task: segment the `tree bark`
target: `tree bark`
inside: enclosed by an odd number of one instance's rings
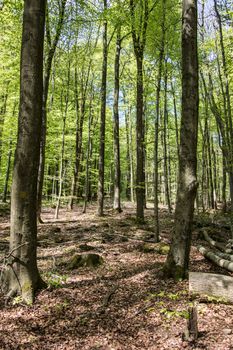
[[[120,197],[121,189],[121,177],[120,154],[119,130],[119,91],[120,85],[119,81],[120,77],[120,63],[121,41],[121,29],[120,24],[117,29],[116,49],[115,60],[115,69],[114,67],[115,72],[114,93],[113,120],[114,118],[114,189],[113,208],[120,213],[122,211],[121,206],[121,195]]]
[[[46,31],[47,41],[49,48],[45,65],[44,79],[43,86],[43,94],[42,117],[42,125],[40,145],[40,158],[38,178],[37,195],[37,213],[38,221],[42,223],[41,214],[42,200],[43,184],[44,180],[45,158],[46,135],[47,131],[47,103],[49,87],[49,83],[50,79],[52,63],[60,36],[64,20],[64,15],[66,3],[67,0],[61,0],[61,3],[59,7],[59,17],[54,38],[52,42],[51,41],[49,21],[48,7],[46,5]]]
[[[161,87],[162,71],[164,58],[165,40],[165,12],[166,0],[161,3],[163,4],[162,25],[162,33],[160,49],[159,55],[158,70],[157,77],[156,100],[155,130],[154,147],[154,214],[155,236],[155,242],[159,242],[160,239],[159,234],[159,205],[158,207],[159,200],[158,195],[159,189],[158,166],[158,158],[159,138],[159,134],[160,112],[160,97]]]
[[[197,160],[196,156],[197,150],[198,120],[198,65],[197,42],[197,0],[183,0],[183,7],[182,20],[183,24],[182,35],[182,112],[181,121],[180,144],[180,151],[179,174],[178,186],[175,215],[175,225],[171,245],[164,269],[164,274],[175,279],[181,279],[187,277],[187,273],[189,264],[189,258],[191,242],[191,228],[192,224],[195,198],[198,184],[196,174]]]
[[[12,153],[12,138],[10,138],[9,147],[8,155],[7,166],[5,178],[4,188],[3,195],[3,200],[2,198],[3,203],[6,203],[7,199],[8,186],[10,174],[11,163]]]
[[[166,204],[168,208],[170,215],[172,211],[170,197],[169,181],[168,164],[168,156],[167,151],[168,137],[167,130],[168,118],[167,99],[167,79],[168,81],[167,72],[167,61],[165,64],[165,71],[164,75],[165,75],[164,79],[165,83],[164,90],[164,106],[163,125],[163,141],[164,161],[164,178],[165,196]]]
[[[93,116],[92,103],[93,95],[91,90],[90,99],[89,113],[88,124],[88,138],[86,156],[86,173],[85,184],[84,188],[85,196],[83,208],[83,213],[86,213],[87,205],[89,194],[89,185],[90,181],[89,180],[90,160],[91,155],[92,151],[92,136],[91,134],[92,130]]]
[[[105,131],[106,109],[106,105],[107,71],[107,62],[108,54],[107,31],[107,21],[105,18],[103,26],[103,54],[102,73],[101,96],[101,109],[100,132],[99,155],[99,166],[98,189],[98,215],[103,217],[104,211],[104,173],[105,151]],[[103,0],[104,2],[104,11],[107,11],[107,0]]]
[[[64,171],[64,162],[65,142],[65,138],[66,124],[68,108],[69,99],[70,79],[70,59],[69,57],[68,67],[67,84],[66,88],[67,88],[66,94],[64,99],[65,101],[65,109],[63,113],[63,105],[62,107],[63,101],[62,102],[63,96],[61,96],[61,109],[63,116],[62,140],[61,155],[60,163],[59,178],[59,189],[56,207],[55,214],[55,219],[58,219],[59,211],[60,207],[60,203],[62,192],[63,183]]]
[[[136,150],[137,158],[136,181],[136,201],[137,207],[136,212],[137,220],[143,223],[144,219],[145,195],[145,128],[144,113],[143,84],[143,68],[144,52],[146,41],[146,35],[149,16],[148,0],[144,0],[143,4],[140,1],[138,9],[139,13],[136,13],[136,7],[135,0],[130,0],[130,7],[131,23],[133,44],[134,48],[134,52],[136,60],[137,74],[136,112]],[[137,26],[137,14],[140,19],[140,24]]]
[[[38,271],[37,264],[37,219],[36,215],[37,199],[37,182],[39,159],[40,134],[42,118],[43,73],[43,53],[44,33],[45,11],[45,0],[25,0],[24,4],[23,27],[21,55],[20,80],[20,99],[19,114],[18,135],[14,166],[11,200],[11,217],[10,250],[8,256],[8,263],[5,275],[5,288],[9,296],[19,294],[26,303],[32,303],[35,295],[35,291],[40,288],[43,284]]]

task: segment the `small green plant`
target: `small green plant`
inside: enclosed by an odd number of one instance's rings
[[[13,298],[12,304],[14,305],[18,305],[23,303],[23,301],[22,296],[17,296]]]
[[[66,283],[68,276],[66,275],[61,275],[50,272],[49,272],[45,274],[45,279],[50,287],[56,288],[60,288]]]
[[[56,307],[54,307],[57,313],[61,313],[65,311],[70,304],[68,300],[64,300],[64,302],[59,303],[54,306]]]
[[[178,300],[179,298],[179,297],[178,293],[175,294],[171,293],[167,295],[168,298],[172,300]]]
[[[164,308],[160,310],[160,313],[165,315],[168,318],[172,318],[179,317],[187,319],[189,318],[189,315],[187,311],[185,310],[178,311],[176,310],[171,310]]]

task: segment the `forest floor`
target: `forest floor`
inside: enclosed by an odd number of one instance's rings
[[[216,299],[198,300],[198,318],[199,338],[194,344],[184,340],[183,335],[187,321],[187,311],[191,301],[187,281],[177,282],[162,279],[160,272],[164,262],[174,223],[173,218],[165,209],[160,209],[161,233],[162,244],[144,243],[153,237],[153,208],[146,209],[146,225],[137,225],[135,221],[135,209],[127,202],[122,213],[118,215],[109,209],[105,211],[106,215],[102,218],[97,217],[95,206],[89,207],[85,215],[78,206],[73,212],[62,209],[58,220],[53,219],[55,209],[47,209],[43,211],[44,224],[39,225],[38,240],[38,265],[44,279],[48,284],[48,288],[40,292],[32,306],[24,306],[17,297],[6,306],[4,296],[0,293],[0,349],[60,349],[101,350],[162,349],[195,349],[224,350],[233,349],[233,305],[221,303]],[[201,256],[195,246],[201,243],[198,224],[194,228],[190,270],[228,274],[225,270],[218,268]],[[103,263],[97,268],[84,267],[71,269],[69,263],[74,255],[79,253],[84,254],[90,253],[99,254],[103,259]],[[9,215],[2,214],[0,218],[0,259],[4,256],[8,248],[9,232]],[[229,235],[228,230],[212,228],[216,234]],[[200,220],[211,221],[207,215]],[[223,218],[219,216],[220,223]]]

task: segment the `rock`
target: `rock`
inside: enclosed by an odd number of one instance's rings
[[[104,260],[103,259],[100,255],[96,254],[75,254],[70,260],[69,262],[68,260],[67,268],[72,270],[80,267],[84,267],[95,268],[102,264],[103,264]]]

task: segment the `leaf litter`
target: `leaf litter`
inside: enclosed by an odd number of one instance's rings
[[[134,208],[127,206],[122,213],[116,214],[110,211],[102,219],[96,216],[96,208],[92,205],[86,214],[82,214],[78,207],[72,212],[62,209],[59,220],[53,221],[53,209],[47,209],[43,214],[44,223],[38,227],[38,266],[49,287],[38,294],[34,304],[30,307],[23,305],[16,299],[6,306],[4,296],[0,294],[0,349],[10,349],[98,350],[121,350],[146,349],[150,350],[177,349],[195,349],[224,350],[233,349],[233,306],[212,301],[206,302],[198,301],[198,318],[199,338],[194,344],[183,340],[182,335],[186,326],[187,310],[193,300],[189,297],[187,280],[176,283],[172,280],[162,280],[161,269],[166,258],[158,249],[143,250],[144,241],[153,239],[153,210],[146,210],[146,225],[138,225],[134,219]],[[105,262],[96,269],[86,267],[70,270],[65,263],[75,254],[85,254],[89,253],[100,254]],[[195,232],[191,254],[191,271],[227,273],[223,270],[213,265],[202,257],[194,246],[198,244],[197,232]],[[168,244],[174,222],[165,209],[160,212],[161,226],[161,236],[163,244]],[[7,250],[9,235],[8,218],[2,217],[0,224],[0,259]]]

